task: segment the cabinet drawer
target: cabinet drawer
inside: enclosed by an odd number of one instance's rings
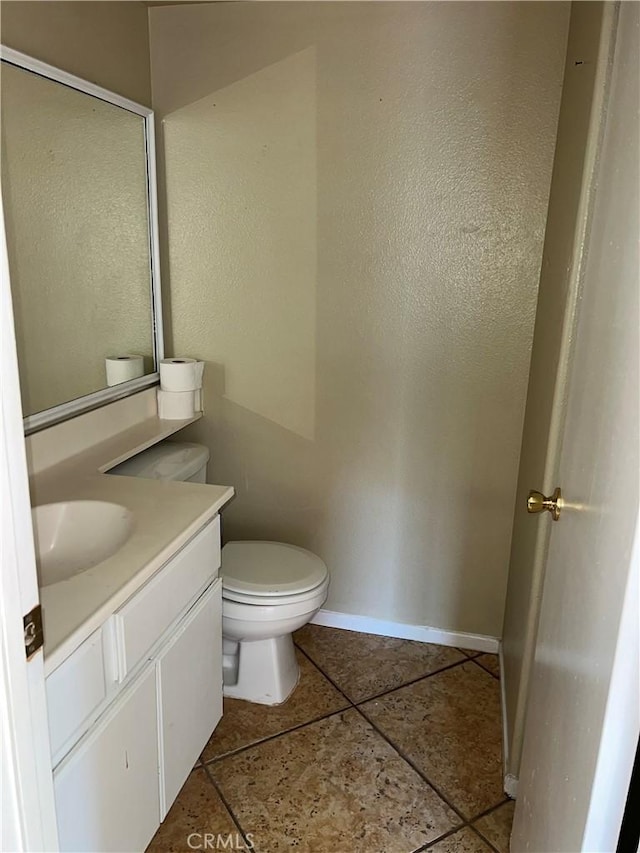
[[[107,694],[107,679],[105,668],[103,650],[103,628],[96,631],[55,670],[46,679],[46,689],[51,750],[54,765],[62,754],[64,746],[70,747],[74,736],[78,739],[83,732],[83,722],[89,723],[93,713],[105,701]]]
[[[200,532],[119,610],[114,614],[118,660],[118,672],[121,682],[174,621],[184,612],[197,595],[216,575],[220,565],[220,535],[219,516]]]

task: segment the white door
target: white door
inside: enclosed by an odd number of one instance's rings
[[[38,605],[39,597],[34,552],[16,351],[3,216],[0,207],[0,486],[2,497],[0,516],[1,537],[0,612],[0,689],[1,849],[15,851],[58,850],[49,742],[42,648],[27,661],[23,636],[23,616]]]
[[[616,37],[617,7],[609,2],[572,3],[561,105],[541,270],[513,526],[508,584],[501,646],[503,671],[505,731],[505,790],[512,795],[517,788],[540,608],[552,524],[552,519],[532,519],[526,512],[527,495],[533,483],[539,489],[553,491],[556,482],[568,394],[568,370],[573,344],[584,247],[590,221],[592,184],[597,174],[598,143],[605,120],[604,108],[610,71],[610,53]]]
[[[610,91],[600,155],[577,326],[558,482],[565,502],[559,519],[553,526],[543,594],[512,839],[512,851],[552,852],[615,851],[639,730],[638,616],[639,396],[639,169],[639,123],[640,3],[623,3],[620,7]]]

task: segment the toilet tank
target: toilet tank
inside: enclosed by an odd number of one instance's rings
[[[206,467],[210,456],[208,448],[194,443],[163,442],[153,446],[109,470],[109,474],[164,480],[168,480],[201,483],[206,483]]]

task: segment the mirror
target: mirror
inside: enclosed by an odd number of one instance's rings
[[[157,367],[162,355],[159,293],[152,111],[109,92],[9,49],[2,48],[1,100],[2,120],[2,191],[25,428],[27,433],[136,391],[157,381]]]

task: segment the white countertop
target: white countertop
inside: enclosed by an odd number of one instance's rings
[[[50,673],[138,589],[233,497],[233,487],[134,478],[103,473],[107,469],[162,439],[176,430],[167,428],[167,423],[154,418],[155,424],[122,433],[38,474],[30,481],[33,505],[69,500],[99,500],[119,504],[130,510],[134,517],[134,530],[122,548],[105,561],[67,580],[40,589],[44,627],[45,675]]]

